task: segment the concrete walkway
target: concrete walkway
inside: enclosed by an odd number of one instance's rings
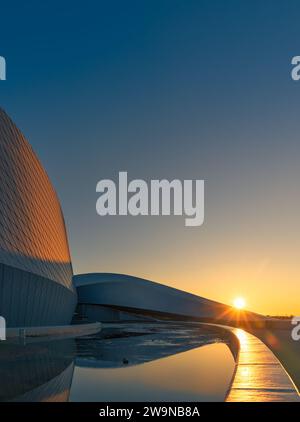
[[[241,329],[233,328],[232,331],[238,337],[240,344],[240,348],[239,359],[236,374],[227,401],[232,402],[266,402],[270,401],[291,402],[299,402],[300,398],[292,382],[278,360],[270,350],[256,337]]]

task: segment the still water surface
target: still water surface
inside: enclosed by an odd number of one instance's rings
[[[138,325],[124,327],[120,329],[105,330],[99,335],[73,339],[45,342],[33,342],[29,344],[18,344],[0,343],[0,401],[7,401],[219,401],[225,401],[235,370],[234,354],[229,338],[223,338],[221,333],[198,327],[159,325],[144,326]]]
[[[234,367],[234,359],[227,345],[220,343],[215,343],[177,354],[140,365],[117,368],[89,368],[75,367],[70,397],[70,401],[196,401],[223,401],[232,378]]]

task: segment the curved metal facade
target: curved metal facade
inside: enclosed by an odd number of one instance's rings
[[[34,326],[60,324],[65,324],[70,322],[76,302],[76,294],[72,281],[72,268],[64,220],[57,195],[44,169],[27,141],[8,116],[0,108],[0,314],[6,318],[8,327],[21,326]]]
[[[77,289],[79,305],[97,305],[122,309],[124,310],[129,309],[139,311],[147,311],[161,313],[178,315],[195,318],[204,317],[217,317],[227,310],[228,306],[161,284],[151,281],[132,276],[122,274],[104,273],[93,273],[89,274],[83,274],[74,276],[74,283]]]
[[[230,306],[208,299],[174,288],[151,281],[132,276],[122,274],[106,273],[92,273],[73,276],[78,295],[78,310],[83,312],[88,318],[92,313],[95,318],[98,311],[99,319],[102,321],[111,319],[111,310],[121,310],[141,314],[145,313],[151,316],[165,315],[182,317],[187,318],[223,320],[229,321],[236,319],[236,313]],[[250,320],[260,320],[263,316],[246,311],[240,317],[241,320],[246,317]]]

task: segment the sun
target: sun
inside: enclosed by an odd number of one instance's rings
[[[236,297],[238,298],[235,298],[233,303],[235,308],[240,310],[245,308],[246,303],[244,298],[240,297]]]

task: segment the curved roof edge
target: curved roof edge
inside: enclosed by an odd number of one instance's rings
[[[165,295],[166,293],[171,299],[171,297],[186,301],[186,300],[203,305],[204,305],[221,309],[234,309],[229,305],[219,302],[190,293],[167,285],[131,275],[119,273],[87,273],[83,274],[77,274],[73,276],[73,282],[78,291],[88,286],[103,285],[102,293],[108,290],[103,286],[106,285],[111,285],[116,282],[116,291],[113,295],[119,303],[119,293],[120,284],[124,283],[124,287],[127,285],[145,287],[151,288],[158,293]],[[243,312],[245,312],[258,319],[265,319],[265,316],[246,310]]]

